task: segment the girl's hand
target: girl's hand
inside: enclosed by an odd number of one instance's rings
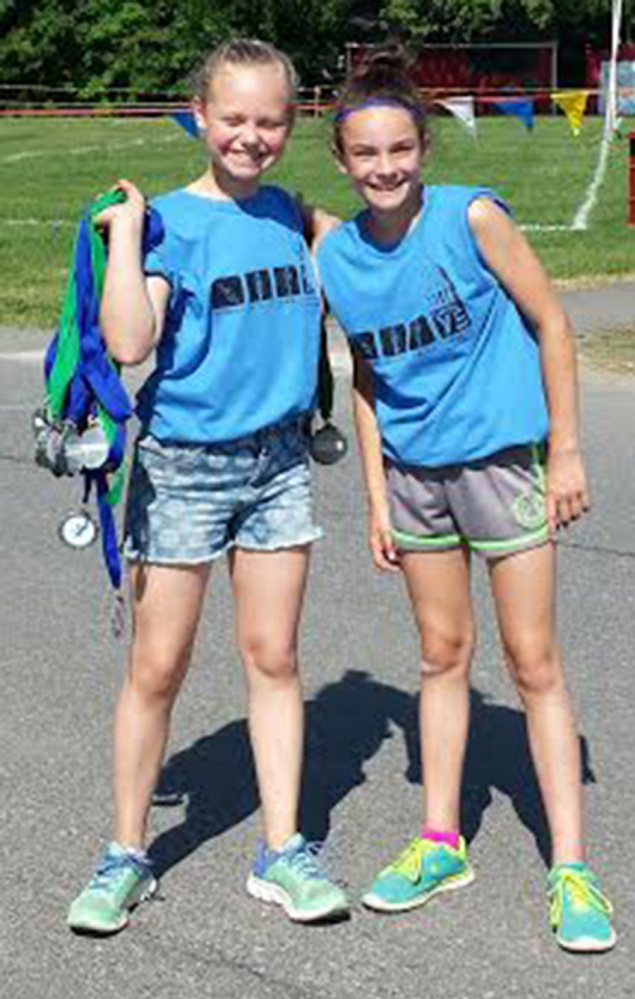
[[[375,567],[382,571],[395,572],[400,571],[400,557],[394,543],[391,526],[387,512],[370,510],[368,525],[368,540]]]
[[[551,537],[554,538],[558,529],[568,526],[589,509],[590,503],[585,470],[581,454],[578,449],[557,449],[549,453],[547,467],[546,509],[548,525]]]
[[[122,190],[126,195],[126,200],[104,210],[94,217],[95,224],[100,227],[107,228],[114,224],[127,222],[137,226],[142,226],[145,212],[145,198],[138,188],[126,179],[121,179],[113,186],[113,190]]]

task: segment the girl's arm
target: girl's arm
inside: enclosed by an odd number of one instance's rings
[[[399,570],[399,558],[392,535],[380,435],[375,414],[372,371],[362,358],[353,351],[353,387],[352,394],[353,412],[368,501],[369,544],[376,567],[382,570],[395,571]]]
[[[552,536],[559,526],[566,526],[589,508],[589,498],[584,465],[580,449],[577,370],[573,332],[567,317],[543,267],[527,241],[504,211],[487,198],[478,198],[469,206],[468,219],[480,251],[487,264],[511,295],[519,309],[533,323],[538,336],[543,376],[550,419],[549,449],[547,471],[547,517]]]
[[[117,186],[123,189],[127,196],[126,201],[107,209],[97,217],[96,223],[109,229],[108,258],[100,314],[100,323],[109,351],[116,360],[125,364],[137,364],[146,359],[156,345],[162,332],[169,295],[169,283],[161,276],[145,276],[142,267],[142,241],[145,206],[144,198],[135,185],[121,179]]]
[[[333,229],[341,223],[341,219],[317,207],[305,204],[300,194],[296,194],[296,202],[302,217],[305,239],[314,254],[321,240]]]

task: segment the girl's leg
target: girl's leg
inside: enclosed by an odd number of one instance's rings
[[[423,787],[424,831],[412,840],[392,864],[383,868],[362,900],[370,908],[380,912],[404,911],[424,904],[432,895],[469,884],[474,876],[468,862],[464,840],[460,836],[460,791],[469,720],[469,668],[474,642],[474,630],[469,587],[469,554],[461,548],[442,552],[402,553],[402,565],[421,642],[421,678],[420,723]]]
[[[475,637],[469,587],[469,554],[463,549],[441,552],[407,553],[402,554],[402,564],[421,643],[421,686],[420,719],[423,783],[424,816],[427,827],[441,831],[458,831],[460,822],[460,791],[469,720],[469,669]]]
[[[234,595],[237,643],[245,669],[248,697],[248,719],[262,806],[265,837],[269,847],[277,851],[296,831],[303,748],[304,712],[297,658],[298,627],[307,575],[309,556],[308,546],[268,552],[235,549],[230,558],[231,575]]]
[[[490,563],[490,575],[502,641],[509,667],[526,711],[530,748],[544,802],[551,835],[553,864],[584,860],[581,772],[580,750],[571,701],[564,679],[560,652],[555,633],[555,550],[552,544],[541,547],[496,560]]]
[[[142,848],[144,840],[148,811],[163,759],[168,734],[171,709],[188,667],[210,568],[209,564],[197,566],[174,566],[152,565],[134,566],[131,571],[133,606],[133,637],[127,674],[117,704],[114,731],[114,772],[117,842],[127,847]]]

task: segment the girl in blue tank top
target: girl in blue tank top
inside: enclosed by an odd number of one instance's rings
[[[550,922],[560,946],[574,951],[608,950],[615,944],[610,905],[586,863],[583,833],[580,749],[554,625],[555,534],[588,509],[588,495],[579,439],[575,356],[571,328],[541,265],[496,194],[484,188],[420,185],[429,134],[419,95],[399,54],[379,51],[356,69],[348,79],[335,110],[334,145],[338,161],[367,207],[355,219],[332,230],[320,243],[317,258],[325,298],[349,339],[354,363],[353,403],[369,505],[369,541],[377,568],[403,571],[420,637],[421,659],[420,727],[424,781],[423,832],[378,876],[363,901],[377,911],[406,910],[423,904],[435,893],[469,884],[474,878],[459,824],[461,779],[468,731],[469,668],[474,646],[474,627],[469,585],[470,552],[480,552],[487,560],[502,644],[526,714],[531,750],[551,836],[551,863],[547,883]]]
[[[279,161],[292,127],[296,76],[289,59],[270,45],[255,40],[235,39],[211,53],[201,70],[193,109],[210,160],[204,174],[185,187],[155,199],[153,205],[163,221],[164,240],[142,258],[143,197],[134,185],[120,181],[128,200],[100,217],[109,230],[109,256],[102,307],[102,326],[111,354],[124,365],[142,363],[156,348],[156,367],[137,399],[142,431],[136,447],[126,515],[125,550],[130,561],[134,624],[128,671],[118,702],[115,725],[115,833],[91,880],[71,906],[67,921],[74,930],[108,935],[126,926],[130,909],[157,889],[144,847],[147,818],[167,742],[172,706],[186,674],[212,562],[227,551],[233,588],[237,641],[246,672],[249,725],[263,814],[264,836],[246,886],[256,898],[281,904],[290,918],[307,923],[343,912],[348,906],[343,890],[327,878],[315,850],[297,830],[303,738],[303,706],[297,662],[297,634],[311,543],[321,535],[312,517],[306,427],[315,405],[320,335],[320,301],[303,233],[305,218],[293,198],[279,188],[259,186],[263,173]]]

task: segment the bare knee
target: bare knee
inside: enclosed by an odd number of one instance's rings
[[[128,683],[135,693],[147,699],[169,701],[173,700],[181,686],[189,663],[190,647],[183,649],[171,648],[168,643],[158,646],[154,644],[144,643],[144,646],[134,645],[131,654],[128,672]]]
[[[556,644],[535,639],[531,635],[524,639],[517,640],[511,645],[506,645],[505,652],[509,669],[519,694],[523,700],[544,696],[562,687],[563,681],[560,652]]]
[[[251,638],[240,643],[240,651],[249,683],[267,682],[286,683],[295,679],[297,672],[297,655],[295,647],[266,638]]]
[[[421,669],[422,679],[443,675],[458,677],[467,676],[474,647],[474,635],[472,629],[468,629],[463,632],[459,631],[453,632],[429,631],[422,636],[421,647]]]

